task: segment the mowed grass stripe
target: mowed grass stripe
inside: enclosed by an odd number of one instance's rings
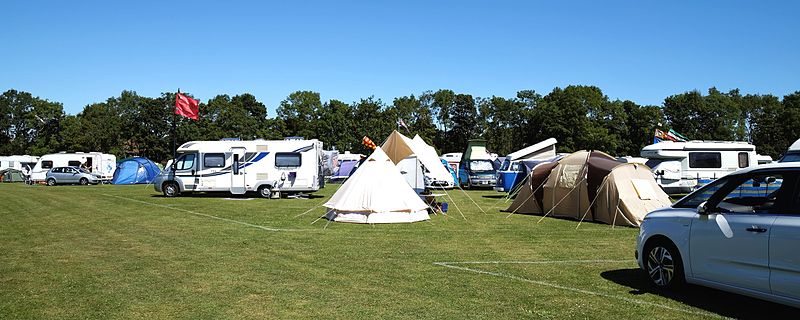
[[[638,230],[584,222],[576,231],[576,221],[547,218],[538,223],[539,216],[511,215],[495,209],[483,213],[459,191],[451,192],[467,218],[466,222],[451,206],[451,214],[431,216],[431,223],[368,225],[332,223],[323,231],[324,220],[311,225],[324,211],[322,207],[298,217],[334,194],[338,185],[329,185],[311,199],[256,199],[239,202],[215,195],[163,198],[147,186],[66,186],[52,187],[0,184],[0,255],[0,317],[14,319],[69,318],[415,318],[629,318],[682,319],[696,315],[661,310],[617,300],[570,292],[505,278],[463,272],[434,265],[436,261],[631,260]],[[612,266],[575,265],[554,267],[508,266],[480,266],[486,270],[681,308],[694,308],[694,304],[639,290],[637,281],[612,281],[602,276],[607,273],[643,279],[633,262]],[[187,210],[252,224],[284,229],[315,229],[319,232],[271,232],[179,211]],[[485,210],[497,201],[497,192],[469,190],[470,196]],[[103,195],[105,194],[161,205],[155,206]]]

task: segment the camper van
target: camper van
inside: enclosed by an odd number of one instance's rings
[[[185,143],[178,148],[176,160],[153,181],[155,190],[169,197],[177,196],[184,192],[229,192],[233,194],[242,194],[253,191],[266,198],[277,198],[282,194],[319,191],[324,186],[322,141],[313,140],[269,140],[241,141],[193,141]]]
[[[722,141],[694,141],[682,142],[665,141],[643,147],[641,156],[648,159],[646,163],[652,170],[659,185],[669,194],[688,193],[702,186],[711,181],[724,176],[739,169],[751,167],[757,165],[755,146],[744,142]]]
[[[556,156],[556,152],[555,145],[558,141],[554,138],[550,138],[509,154],[505,158],[501,163],[495,177],[497,182],[494,190],[500,192],[508,192],[512,190],[515,185],[521,182],[524,178],[525,167],[522,163],[523,160],[536,159],[547,159]]]
[[[30,178],[31,182],[41,182],[45,181],[47,172],[52,168],[57,167],[79,167],[85,169],[104,182],[109,182],[113,179],[113,175],[116,168],[116,156],[97,152],[85,152],[70,153],[63,152],[59,153],[43,155],[36,164],[31,171]]]
[[[466,152],[463,155],[459,164],[458,177],[459,175],[459,182],[461,186],[470,187],[493,188],[497,182],[495,177],[496,169],[492,157],[486,150],[486,140],[469,140]]]
[[[12,155],[10,156],[0,156],[0,170],[7,169],[9,168],[22,171],[25,175],[29,175],[32,168],[34,168],[40,157],[35,156],[25,155]]]

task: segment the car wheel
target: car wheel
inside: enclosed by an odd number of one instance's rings
[[[174,197],[179,194],[179,188],[177,184],[173,183],[166,183],[163,187],[163,192],[164,196],[169,197]]]
[[[55,186],[56,184],[56,183],[55,179],[51,178],[46,180],[48,181],[46,182],[48,186]]]
[[[79,181],[80,185],[88,185],[89,182],[88,179],[85,178],[81,178]]]
[[[266,198],[268,199],[271,197],[272,193],[269,186],[262,186],[258,188],[258,193],[262,198]]]
[[[656,288],[670,289],[678,287],[685,281],[681,256],[674,244],[667,240],[659,240],[648,243],[644,251],[646,253],[645,260],[645,268],[648,275],[649,282]]]

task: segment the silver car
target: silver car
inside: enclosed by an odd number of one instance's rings
[[[84,169],[73,167],[55,167],[47,172],[45,180],[48,186],[53,186],[57,184],[78,184],[82,185],[93,184],[98,184],[102,181],[98,177],[94,176],[89,172]]]

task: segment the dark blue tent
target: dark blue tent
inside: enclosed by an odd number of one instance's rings
[[[134,157],[122,160],[117,163],[117,167],[114,173],[112,181],[113,184],[144,184],[151,183],[154,179],[161,171],[157,165],[149,159],[141,157]]]

